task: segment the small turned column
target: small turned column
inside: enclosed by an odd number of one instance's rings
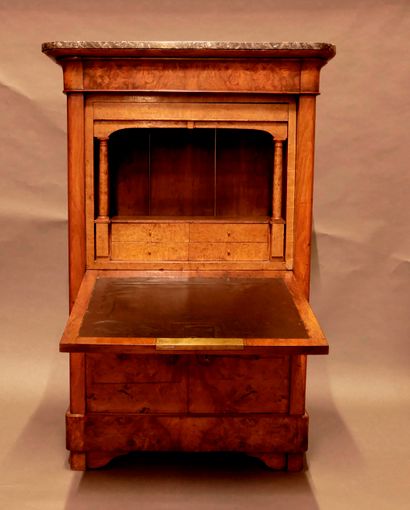
[[[272,209],[271,228],[271,258],[280,257],[284,257],[284,243],[285,223],[282,217],[282,198],[283,176],[283,144],[284,140],[278,140],[274,139],[274,154],[273,177]]]
[[[96,254],[97,258],[105,257],[109,257],[109,225],[110,221],[109,216],[109,183],[108,160],[108,138],[99,138],[99,180],[98,215],[96,222]]]

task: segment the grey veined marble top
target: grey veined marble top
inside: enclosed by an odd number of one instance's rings
[[[260,56],[277,57],[315,57],[329,60],[335,55],[336,49],[334,45],[328,43],[312,42],[240,42],[218,41],[55,41],[42,43],[42,51],[52,58],[58,59],[72,56],[97,57],[105,57],[160,56],[191,56],[218,57],[243,56],[256,57]]]

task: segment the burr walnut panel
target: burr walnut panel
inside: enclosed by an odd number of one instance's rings
[[[189,411],[193,413],[268,413],[285,413],[288,409],[289,383],[289,357],[269,357],[265,358],[246,356],[217,356],[198,356],[196,364],[190,363]]]
[[[289,380],[289,357],[229,356],[183,356],[165,355],[161,356],[111,355],[87,354],[87,409],[91,412],[127,412],[149,414],[181,412],[200,413],[265,413],[269,412],[284,413],[288,408]],[[275,379],[268,376],[275,373]]]
[[[89,384],[112,383],[145,383],[154,382],[159,383],[176,382],[181,379],[181,367],[185,361],[179,356],[141,356],[125,354],[113,354],[105,355],[93,353],[86,356],[87,370],[87,380]]]
[[[207,451],[278,452],[304,452],[307,448],[307,435],[308,419],[307,415],[297,416],[277,415],[213,416],[201,417],[183,415],[179,416],[150,416],[131,414],[115,414],[93,413],[86,416],[83,421],[84,439],[81,451],[105,451],[120,450],[124,452],[136,450],[151,451]],[[68,446],[73,450],[79,446],[69,435]]]
[[[288,93],[296,93],[300,91],[300,61],[291,59],[276,61],[260,59],[256,61],[241,59],[228,61],[215,59],[208,61],[174,59],[165,61],[156,59],[139,59],[138,66],[127,60],[116,59],[108,61],[91,61],[85,60],[83,65],[84,81],[84,89],[91,90],[157,90],[180,91],[188,90],[193,91],[240,91]]]

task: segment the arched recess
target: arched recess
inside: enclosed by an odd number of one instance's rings
[[[199,125],[194,129],[187,128],[186,122],[175,127],[150,127],[128,127],[115,130],[108,136],[109,210],[110,217],[157,216],[221,216],[229,217],[252,216],[272,216],[273,211],[272,196],[275,143],[271,132],[263,129],[243,129],[243,125],[225,123],[207,127]]]

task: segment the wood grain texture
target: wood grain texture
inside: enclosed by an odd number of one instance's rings
[[[238,133],[231,129],[218,131],[216,151],[216,215],[221,216],[271,216],[271,197],[273,157],[273,143],[272,136],[265,132],[250,130],[242,130]]]
[[[287,269],[284,259],[279,258],[268,260],[255,260],[239,261],[225,260],[179,261],[153,261],[145,260],[141,261],[137,260],[104,260],[96,259],[89,263],[88,270],[107,270],[111,271],[116,270],[133,271],[137,271],[141,270],[162,272],[167,271],[184,272],[201,271],[205,273],[212,271],[245,271],[243,272],[253,271],[256,273],[269,271],[273,273]]]
[[[78,471],[85,471],[87,467],[87,455],[84,453],[75,452],[71,451],[70,454],[69,458],[69,462],[71,470]]]
[[[294,231],[295,185],[296,163],[296,136],[297,132],[296,125],[296,106],[295,102],[289,102],[288,136],[286,152],[286,171],[285,175],[286,209],[285,217],[286,221],[285,238],[285,253],[286,267],[289,271],[293,269],[294,259]]]
[[[220,260],[229,261],[266,260],[269,258],[267,242],[263,243],[242,243],[238,242],[232,243],[214,243],[189,243],[189,260],[193,261]]]
[[[299,99],[298,113],[297,124],[298,122],[297,141],[296,179],[295,202],[295,238],[294,271],[295,276],[299,281],[305,296],[309,297],[312,223],[313,179],[314,153],[315,118],[315,104],[316,98],[313,96],[304,96]]]
[[[111,256],[113,260],[118,260],[147,261],[151,260],[156,261],[169,261],[188,260],[189,252],[188,243],[159,243],[113,242],[111,246]]]
[[[272,93],[298,93],[300,89],[300,63],[297,59],[263,60],[265,59],[252,60],[240,59],[227,61],[215,59],[210,61],[193,59],[185,60],[172,59],[167,61],[154,59],[143,59],[138,61],[138,66],[128,60],[115,59],[107,61],[84,61],[84,90],[128,90],[213,91],[246,91],[253,92],[268,91]]]
[[[181,370],[186,366],[186,361],[183,357],[171,355],[165,356],[142,356],[122,354],[115,355],[97,354],[87,354],[87,379],[89,384],[110,383],[145,383],[154,382],[159,383],[176,382],[181,379]]]
[[[151,120],[155,121],[164,120],[182,120],[194,122],[201,121],[214,121],[221,122],[225,121],[266,122],[286,122],[288,118],[288,105],[284,103],[266,103],[260,104],[226,103],[222,104],[214,102],[210,104],[201,102],[197,103],[179,101],[178,103],[148,103],[110,102],[94,102],[94,119],[106,121],[120,121]]]
[[[214,130],[172,129],[153,129],[151,133],[150,159],[151,163],[150,208],[150,214],[154,215],[175,216],[185,215],[189,216],[214,215],[214,146],[215,134]]]
[[[70,94],[67,98],[67,139],[68,161],[68,240],[69,262],[69,301],[71,310],[80,287],[81,281],[85,271],[86,264],[85,241],[85,197],[84,182],[85,178],[84,159],[84,102],[82,94]]]
[[[86,397],[85,386],[85,355],[80,352],[76,353],[70,353],[69,367],[70,381],[70,413],[83,414],[86,406],[85,401]]]
[[[270,357],[266,358],[243,356],[198,356],[190,361],[189,368],[189,412],[194,413],[275,413],[282,413],[287,412],[288,406],[289,384],[289,357]]]
[[[101,138],[99,141],[99,206],[99,218],[107,218],[109,214],[109,187],[108,152],[108,138]]]
[[[284,256],[284,251],[285,229],[285,225],[283,221],[279,220],[280,221],[273,222],[271,226],[271,245],[270,256],[273,258],[280,257],[280,258]]]
[[[304,452],[307,447],[307,436],[308,420],[307,416],[268,415],[226,416],[169,416],[93,413],[84,417],[85,435],[85,451],[109,451],[113,450],[132,451],[206,451],[279,452]]]
[[[268,237],[268,224],[242,224],[225,222],[221,222],[217,224],[206,224],[194,223],[189,226],[189,240],[192,242],[213,242],[211,243],[227,242],[231,243],[240,242],[267,243]]]
[[[151,414],[156,413],[182,413],[187,412],[187,378],[188,374],[186,357],[174,356],[156,356],[114,355],[88,354],[87,359],[87,412],[125,412]]]
[[[292,415],[301,415],[305,413],[306,378],[307,362],[307,357],[304,355],[295,355],[291,356],[290,369],[290,383],[289,406],[289,413]]]
[[[184,242],[188,242],[190,239],[190,225],[183,223],[172,223],[162,220],[162,223],[151,223],[151,222],[136,224],[128,224],[114,223],[112,226],[112,230],[111,234],[112,242],[141,242],[164,243],[175,242],[173,243]]]
[[[95,236],[96,256],[97,258],[102,257],[108,257],[110,253],[109,232],[109,224],[108,217],[105,221],[103,218],[99,218],[96,222],[95,227]]]
[[[89,385],[87,392],[87,412],[116,412],[146,414],[171,413],[187,413],[186,388],[186,379],[183,378],[179,381],[162,383],[153,381],[142,383],[94,383]]]

